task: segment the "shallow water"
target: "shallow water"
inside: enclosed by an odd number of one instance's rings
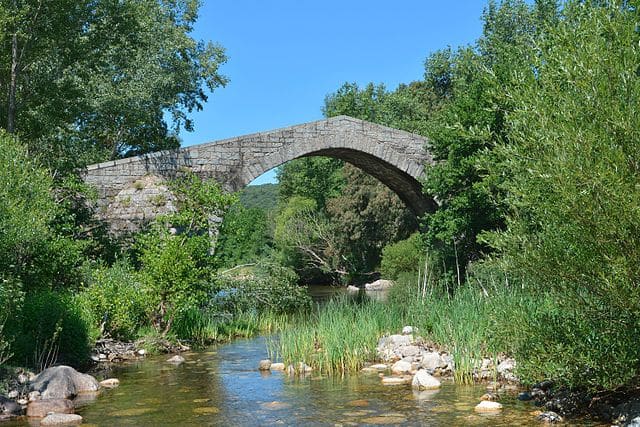
[[[268,426],[274,425],[305,426],[363,425],[486,426],[540,425],[531,414],[536,408],[506,395],[503,400],[504,410],[498,415],[478,415],[472,410],[485,390],[484,386],[458,387],[445,382],[440,391],[419,393],[411,390],[410,386],[383,386],[377,374],[363,374],[342,378],[323,378],[313,375],[302,378],[291,378],[281,372],[262,373],[257,370],[259,360],[266,357],[266,338],[258,337],[185,354],[186,362],[178,366],[166,363],[167,355],[151,357],[146,360],[114,367],[109,375],[120,379],[121,387],[104,391],[96,400],[77,410],[87,425],[106,426]]]
[[[120,378],[120,387],[105,392],[76,411],[84,417],[85,425],[106,426],[269,426],[277,425],[298,426],[400,425],[415,426],[540,426],[531,413],[537,409],[532,404],[516,401],[515,394],[500,396],[505,409],[497,415],[481,415],[474,413],[474,407],[486,391],[484,386],[461,387],[445,382],[439,391],[414,392],[409,385],[383,386],[377,374],[361,374],[340,378],[324,378],[314,374],[301,378],[292,378],[281,372],[265,373],[257,371],[258,361],[267,358],[267,338],[259,337],[211,347],[205,350],[183,354],[187,362],[177,366],[167,363],[168,355],[154,356],[130,364],[114,366],[106,376]],[[30,424],[23,420],[6,426],[25,426]],[[326,296],[333,292],[325,288]]]

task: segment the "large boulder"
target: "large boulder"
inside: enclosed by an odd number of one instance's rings
[[[50,413],[69,414],[74,413],[74,405],[69,399],[43,399],[40,400],[29,402],[27,409],[27,417],[38,418],[42,418],[46,416]]]
[[[81,393],[92,392],[99,390],[100,386],[96,379],[90,375],[80,373],[71,367],[65,366],[57,366],[46,369],[36,376],[31,383],[30,388],[31,391],[38,391],[43,399],[65,399],[72,398]]]

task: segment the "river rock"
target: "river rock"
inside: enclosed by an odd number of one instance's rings
[[[168,363],[179,365],[185,362],[185,358],[183,356],[179,355],[175,355],[166,361]]]
[[[408,346],[404,346],[399,349],[403,358],[410,357],[412,358],[421,354],[421,348],[417,346],[413,345],[406,345]]]
[[[386,290],[393,286],[393,281],[380,279],[375,281],[374,282],[365,284],[365,289],[369,291],[381,291]]]
[[[402,330],[402,334],[405,335],[409,335],[413,334],[413,327],[411,326],[404,326]]]
[[[518,378],[513,374],[516,366],[516,361],[511,358],[507,358],[498,364],[496,369],[499,375],[501,375],[504,379],[508,381],[517,382]]]
[[[484,413],[498,412],[501,411],[503,407],[501,403],[490,401],[482,401],[473,409],[477,412]]]
[[[401,357],[400,347],[409,346],[412,344],[412,337],[409,335],[398,335],[392,335],[380,338],[376,349],[379,357],[384,361],[396,360]]]
[[[0,415],[8,415],[12,416],[17,415],[22,415],[22,406],[13,400],[2,396],[0,396]]]
[[[563,422],[563,418],[559,415],[556,413],[552,411],[548,411],[540,414],[536,417],[536,420],[548,424],[559,423]]]
[[[41,395],[39,391],[33,391],[28,393],[28,401],[33,401],[41,399]]]
[[[43,418],[40,422],[40,426],[44,427],[47,426],[59,426],[78,425],[82,424],[83,419],[80,415],[72,414],[68,414],[52,413]]]
[[[392,373],[397,374],[403,374],[408,373],[412,370],[412,366],[411,363],[403,360],[400,360],[393,364],[391,368]]]
[[[277,363],[271,363],[270,365],[270,369],[274,371],[284,371],[285,369],[285,364],[280,362],[275,362]]]
[[[7,394],[7,398],[11,399],[15,399],[19,397],[19,392],[16,390],[12,390]],[[1,400],[1,395],[0,398]]]
[[[360,290],[361,289],[357,287],[352,285],[348,285],[346,289],[348,293],[358,293]]]
[[[385,385],[403,385],[411,383],[412,377],[410,376],[393,376],[391,377],[383,377],[382,380],[382,384]]]
[[[271,369],[271,365],[272,363],[270,359],[264,359],[259,361],[258,369],[261,371],[267,371]]]
[[[387,369],[388,369],[388,365],[384,364],[374,364],[369,367],[372,369],[374,369],[379,371],[383,371]]]
[[[480,400],[483,401],[497,401],[499,400],[499,396],[498,395],[494,393],[488,392],[481,396]]]
[[[420,369],[414,376],[412,382],[412,388],[419,390],[432,390],[439,389],[441,385],[440,381],[435,378],[429,374],[426,370]]]
[[[116,378],[109,378],[104,380],[99,383],[101,387],[108,388],[115,388],[119,386],[120,385],[120,381]]]
[[[74,397],[80,393],[89,392],[96,392],[99,388],[99,384],[95,378],[87,374],[83,374],[68,366],[55,366],[47,369],[43,371],[34,378],[30,386],[30,390],[40,392],[42,399],[65,399]]]
[[[69,399],[43,399],[31,402],[27,406],[27,417],[39,418],[43,418],[49,413],[70,414],[74,413],[74,405]]]
[[[421,367],[425,369],[431,373],[435,372],[435,370],[441,367],[442,361],[439,352],[427,352],[422,354]]]

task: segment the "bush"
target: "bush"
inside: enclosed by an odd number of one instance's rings
[[[75,298],[78,305],[86,310],[90,317],[92,325],[96,328],[100,328],[100,333],[104,336],[109,336],[122,340],[131,340],[135,337],[139,328],[145,323],[148,306],[148,299],[139,282],[138,276],[126,260],[120,260],[110,267],[100,266],[90,271],[88,275],[88,286],[81,291]]]
[[[380,269],[383,277],[393,280],[398,279],[401,273],[406,272],[417,272],[420,267],[424,262],[425,251],[423,249],[421,238],[419,233],[415,233],[407,239],[385,246],[382,252],[382,256]]]
[[[13,342],[13,348],[14,354],[11,360],[17,364],[42,369],[57,363],[63,363],[78,367],[82,366],[87,363],[91,345],[90,326],[86,322],[81,311],[70,294],[48,290],[41,290],[25,294],[24,304],[18,316],[6,325]]]
[[[293,270],[276,264],[263,262],[259,264],[250,271],[243,274],[233,274],[227,273],[217,277],[218,286],[220,290],[215,299],[221,310],[233,313],[246,312],[261,312],[288,313],[310,307],[311,301],[306,288],[298,285],[298,278]]]

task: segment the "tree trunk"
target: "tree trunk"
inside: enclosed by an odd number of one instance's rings
[[[17,35],[15,32],[12,37],[11,46],[12,44],[12,54],[9,89],[8,96],[7,130],[10,133],[15,133],[16,105],[17,78],[18,68],[18,44]]]

